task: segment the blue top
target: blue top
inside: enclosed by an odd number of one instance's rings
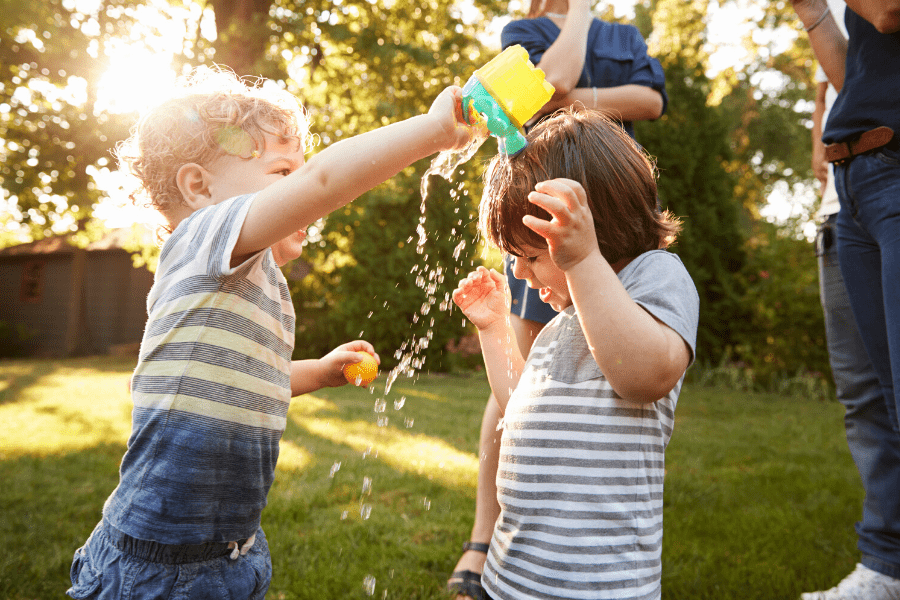
[[[833,106],[826,124],[823,140],[826,144],[852,140],[864,132],[880,126],[887,126],[900,134],[900,111],[896,105],[900,96],[900,75],[898,75],[897,62],[900,58],[900,33],[881,34],[868,22],[848,7],[845,12],[845,23],[849,36],[844,85]]]
[[[632,25],[606,22],[594,18],[588,34],[587,54],[582,75],[575,87],[614,87],[629,84],[643,85],[659,91],[662,96],[664,113],[668,100],[665,88],[665,76],[660,63],[648,55],[646,44],[637,28]],[[537,66],[545,52],[560,34],[560,29],[549,17],[512,21],[503,28],[501,35],[501,44],[503,49],[519,43],[526,49],[532,62]],[[624,129],[634,138],[632,122],[623,122]]]

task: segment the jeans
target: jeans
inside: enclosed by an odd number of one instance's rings
[[[129,543],[121,543],[115,531],[103,520],[95,529],[84,546],[76,552],[71,570],[72,587],[66,593],[73,598],[95,600],[167,600],[263,600],[271,580],[272,566],[265,534],[259,528],[254,544],[247,554],[232,560],[228,555],[217,552],[217,556],[198,556],[186,562],[183,558],[184,552],[159,552],[159,544],[131,539]],[[163,550],[180,549],[191,550],[195,546],[165,546]]]
[[[863,565],[894,578],[900,578],[900,426],[898,422],[898,392],[900,381],[900,154],[894,148],[884,148],[879,151],[858,156],[847,163],[835,166],[835,181],[841,205],[837,220],[837,249],[840,266],[853,316],[881,391],[881,398],[859,399],[847,408],[847,432],[850,449],[862,477],[866,496],[863,520],[857,527]]]

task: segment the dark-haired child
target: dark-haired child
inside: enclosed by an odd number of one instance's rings
[[[452,299],[478,329],[490,385],[504,413],[497,487],[501,513],[494,530],[481,584],[494,600],[545,598],[602,599],[651,599],[660,598],[664,454],[674,426],[674,411],[684,374],[693,358],[700,302],[692,280],[677,256],[665,250],[679,230],[678,222],[657,207],[655,168],[634,141],[616,124],[595,112],[567,110],[541,123],[529,133],[527,149],[512,158],[497,156],[488,168],[479,224],[486,239],[516,258],[514,272],[561,313],[539,333],[527,357],[522,357],[511,328],[505,277],[482,266],[461,282]]]

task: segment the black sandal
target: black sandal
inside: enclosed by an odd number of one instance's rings
[[[481,584],[481,574],[468,570],[458,571],[451,574],[451,580],[447,585],[447,591],[457,595],[464,595],[476,600],[490,600]],[[489,549],[489,544],[467,541],[462,545],[463,553],[470,550],[487,554]],[[455,579],[459,581],[451,581]]]

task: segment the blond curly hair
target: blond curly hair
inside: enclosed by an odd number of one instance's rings
[[[206,168],[221,155],[230,154],[249,159],[265,151],[265,134],[275,135],[282,139],[296,139],[299,145],[309,147],[317,141],[310,134],[306,112],[296,98],[273,84],[264,86],[264,80],[248,80],[239,78],[231,71],[222,67],[200,67],[179,81],[172,97],[144,113],[132,129],[130,137],[116,146],[115,154],[121,169],[135,176],[139,185],[129,196],[136,205],[154,208],[165,217],[168,210],[184,202],[176,182],[177,173],[184,164],[194,163]]]

